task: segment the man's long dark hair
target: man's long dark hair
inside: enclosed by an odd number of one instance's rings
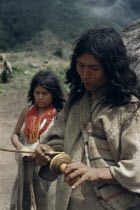
[[[137,96],[137,85],[138,83],[136,75],[129,67],[129,62],[126,51],[126,48],[120,36],[114,29],[110,28],[104,28],[102,29],[94,29],[90,30],[84,34],[75,42],[75,46],[73,54],[71,58],[71,62],[70,67],[66,73],[66,79],[67,79],[66,83],[70,85],[70,90],[71,90],[70,94],[71,100],[70,99],[71,106],[76,101],[82,97],[85,92],[85,88],[81,82],[80,76],[78,74],[76,70],[76,61],[78,57],[86,53],[90,53],[101,63],[105,73],[108,79],[108,92],[106,96],[106,103],[113,106],[124,105],[131,101],[131,96],[133,95]]]
[[[58,111],[62,110],[63,106],[63,102],[65,102],[64,95],[60,86],[59,81],[56,75],[51,71],[46,70],[42,70],[38,72],[37,72],[32,79],[31,83],[30,84],[30,88],[28,92],[28,102],[32,102],[30,103],[33,104],[35,103],[34,94],[34,89],[38,86],[40,86],[48,90],[53,96],[53,100],[52,102],[54,106]]]

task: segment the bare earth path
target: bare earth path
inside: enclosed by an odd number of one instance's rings
[[[14,149],[13,145],[11,144],[10,137],[20,113],[25,106],[26,102],[26,95],[23,91],[15,90],[15,93],[13,94],[4,95],[0,94],[0,148],[3,148]],[[11,196],[11,192],[14,181],[16,175],[17,167],[15,159],[15,154],[11,152],[6,152],[0,151],[0,210],[9,210],[10,200]]]

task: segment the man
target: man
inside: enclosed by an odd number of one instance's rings
[[[70,94],[69,99],[65,107],[60,114],[56,122],[46,137],[46,144],[40,145],[36,148],[36,151],[40,165],[47,164],[46,169],[50,160],[44,153],[46,151],[64,151],[72,158],[72,163],[67,166],[64,172],[64,176],[58,176],[58,183],[57,187],[55,208],[63,210],[90,210],[94,209],[105,210],[126,210],[133,202],[136,193],[140,193],[140,169],[139,165],[140,157],[140,116],[139,101],[137,97],[137,79],[135,73],[130,69],[125,47],[120,36],[114,29],[108,28],[102,29],[93,29],[84,34],[77,40],[71,60],[70,68],[66,73],[67,83],[70,84]],[[79,177],[72,186],[69,186],[69,181]]]

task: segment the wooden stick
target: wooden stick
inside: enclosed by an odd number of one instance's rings
[[[36,152],[32,151],[26,151],[22,150],[8,149],[0,148],[0,151],[12,152],[25,153],[33,153],[34,154]]]
[[[0,148],[0,151],[12,152],[25,153],[35,154],[35,152],[33,151],[28,151],[20,150],[8,149]],[[65,154],[65,152],[58,152],[53,151],[49,152],[44,152],[46,156],[54,156],[60,154]]]

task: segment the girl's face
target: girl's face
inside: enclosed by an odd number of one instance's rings
[[[105,93],[107,89],[107,80],[108,80],[104,72],[102,65],[92,54],[86,53],[77,58],[76,63],[76,68],[77,72],[79,75],[86,89],[91,92],[93,98],[95,98],[99,97]]]
[[[44,108],[42,109],[47,108],[48,108],[49,104],[50,106],[53,100],[53,96],[52,93],[48,91],[48,90],[43,87],[39,85],[40,86],[36,86],[34,90],[34,97],[35,101],[39,108]]]

